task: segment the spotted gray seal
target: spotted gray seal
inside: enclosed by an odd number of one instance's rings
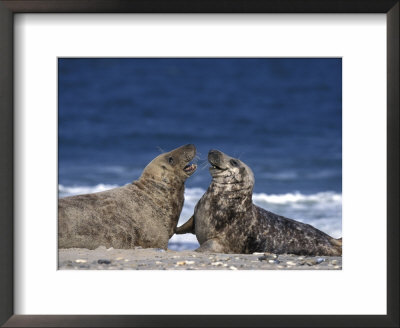
[[[341,240],[335,239],[308,224],[302,223],[270,212],[257,206],[252,203],[252,193],[255,180],[252,170],[244,163],[238,159],[233,158],[217,150],[211,150],[208,155],[212,180],[208,189],[196,205],[193,216],[183,225],[176,229],[176,233],[181,234],[190,232],[195,234],[200,244],[198,251],[202,251],[226,253],[241,253],[266,252],[279,254],[286,253],[302,255],[318,255],[337,256],[341,255]]]
[[[196,164],[189,164],[197,153],[194,145],[189,144],[159,155],[146,166],[138,180],[124,186],[97,193],[73,196],[59,199],[58,208],[58,248],[85,248],[92,249],[102,246],[117,248],[132,248],[136,246],[161,248],[166,249],[169,240],[176,228],[184,201],[184,182],[196,169]]]

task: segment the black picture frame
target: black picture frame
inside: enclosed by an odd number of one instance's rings
[[[204,326],[263,327],[399,327],[399,148],[399,22],[400,0],[164,0],[90,0],[86,1],[72,0],[0,0],[0,235],[0,323],[6,327],[156,327],[160,326],[191,327]],[[14,189],[13,134],[13,26],[14,15],[18,13],[385,13],[387,18],[387,315],[279,315],[225,316],[221,315],[205,316],[172,315],[168,316],[103,315],[14,315],[13,296],[14,273],[13,268],[13,198]]]

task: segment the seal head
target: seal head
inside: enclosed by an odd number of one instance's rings
[[[161,183],[171,183],[172,181],[183,182],[196,171],[197,167],[194,163],[190,163],[196,155],[196,148],[192,143],[187,145],[183,146],[166,153],[161,154],[154,159],[146,166],[141,175],[140,180],[144,180],[149,179]]]
[[[211,165],[209,169],[211,175],[213,179],[213,183],[225,185],[225,189],[234,189],[240,187],[247,188],[251,188],[251,192],[254,185],[254,175],[251,169],[244,163],[238,159],[229,156],[220,151],[216,150],[210,150],[208,154],[208,160]]]

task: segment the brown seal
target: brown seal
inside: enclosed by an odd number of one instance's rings
[[[308,224],[303,223],[274,214],[257,206],[252,203],[252,193],[255,179],[252,170],[244,163],[217,150],[211,150],[208,155],[208,159],[211,165],[210,170],[212,181],[208,189],[196,205],[193,216],[183,225],[176,230],[177,235],[190,232],[195,234],[200,244],[198,251],[202,251],[226,253],[242,253],[247,254],[255,252],[266,252],[279,254],[286,253],[302,255],[317,255],[338,256],[342,254],[341,239],[335,239]]]
[[[58,210],[58,248],[83,248],[94,249],[100,246],[119,248],[132,248],[136,246],[161,248],[166,249],[169,240],[176,228],[184,201],[184,181],[197,169],[195,164],[189,164],[196,154],[196,149],[194,145],[189,144],[158,156],[147,165],[138,180],[125,186],[98,193],[80,195],[59,199]]]

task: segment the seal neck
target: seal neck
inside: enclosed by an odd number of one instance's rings
[[[212,180],[210,186],[211,187],[217,190],[222,193],[240,192],[244,194],[249,192],[250,196],[251,196],[253,189],[253,185],[247,186],[245,184],[239,183],[231,183],[217,182],[216,180]]]
[[[141,193],[148,195],[155,209],[160,215],[163,218],[162,221],[168,232],[171,238],[177,225],[184,201],[184,183],[177,180],[172,183],[166,183],[147,178],[142,178],[132,183]]]
[[[139,189],[150,192],[154,194],[162,195],[166,199],[175,197],[179,195],[184,192],[184,183],[177,180],[167,182],[159,181],[149,178],[143,178],[143,177],[138,180],[133,182],[132,184],[136,185]]]
[[[248,210],[252,205],[252,196],[253,186],[246,186],[242,184],[232,184],[220,183],[213,180],[209,187],[208,192],[210,194],[214,197],[222,197],[225,201],[226,205],[237,208],[239,204],[243,210]]]

